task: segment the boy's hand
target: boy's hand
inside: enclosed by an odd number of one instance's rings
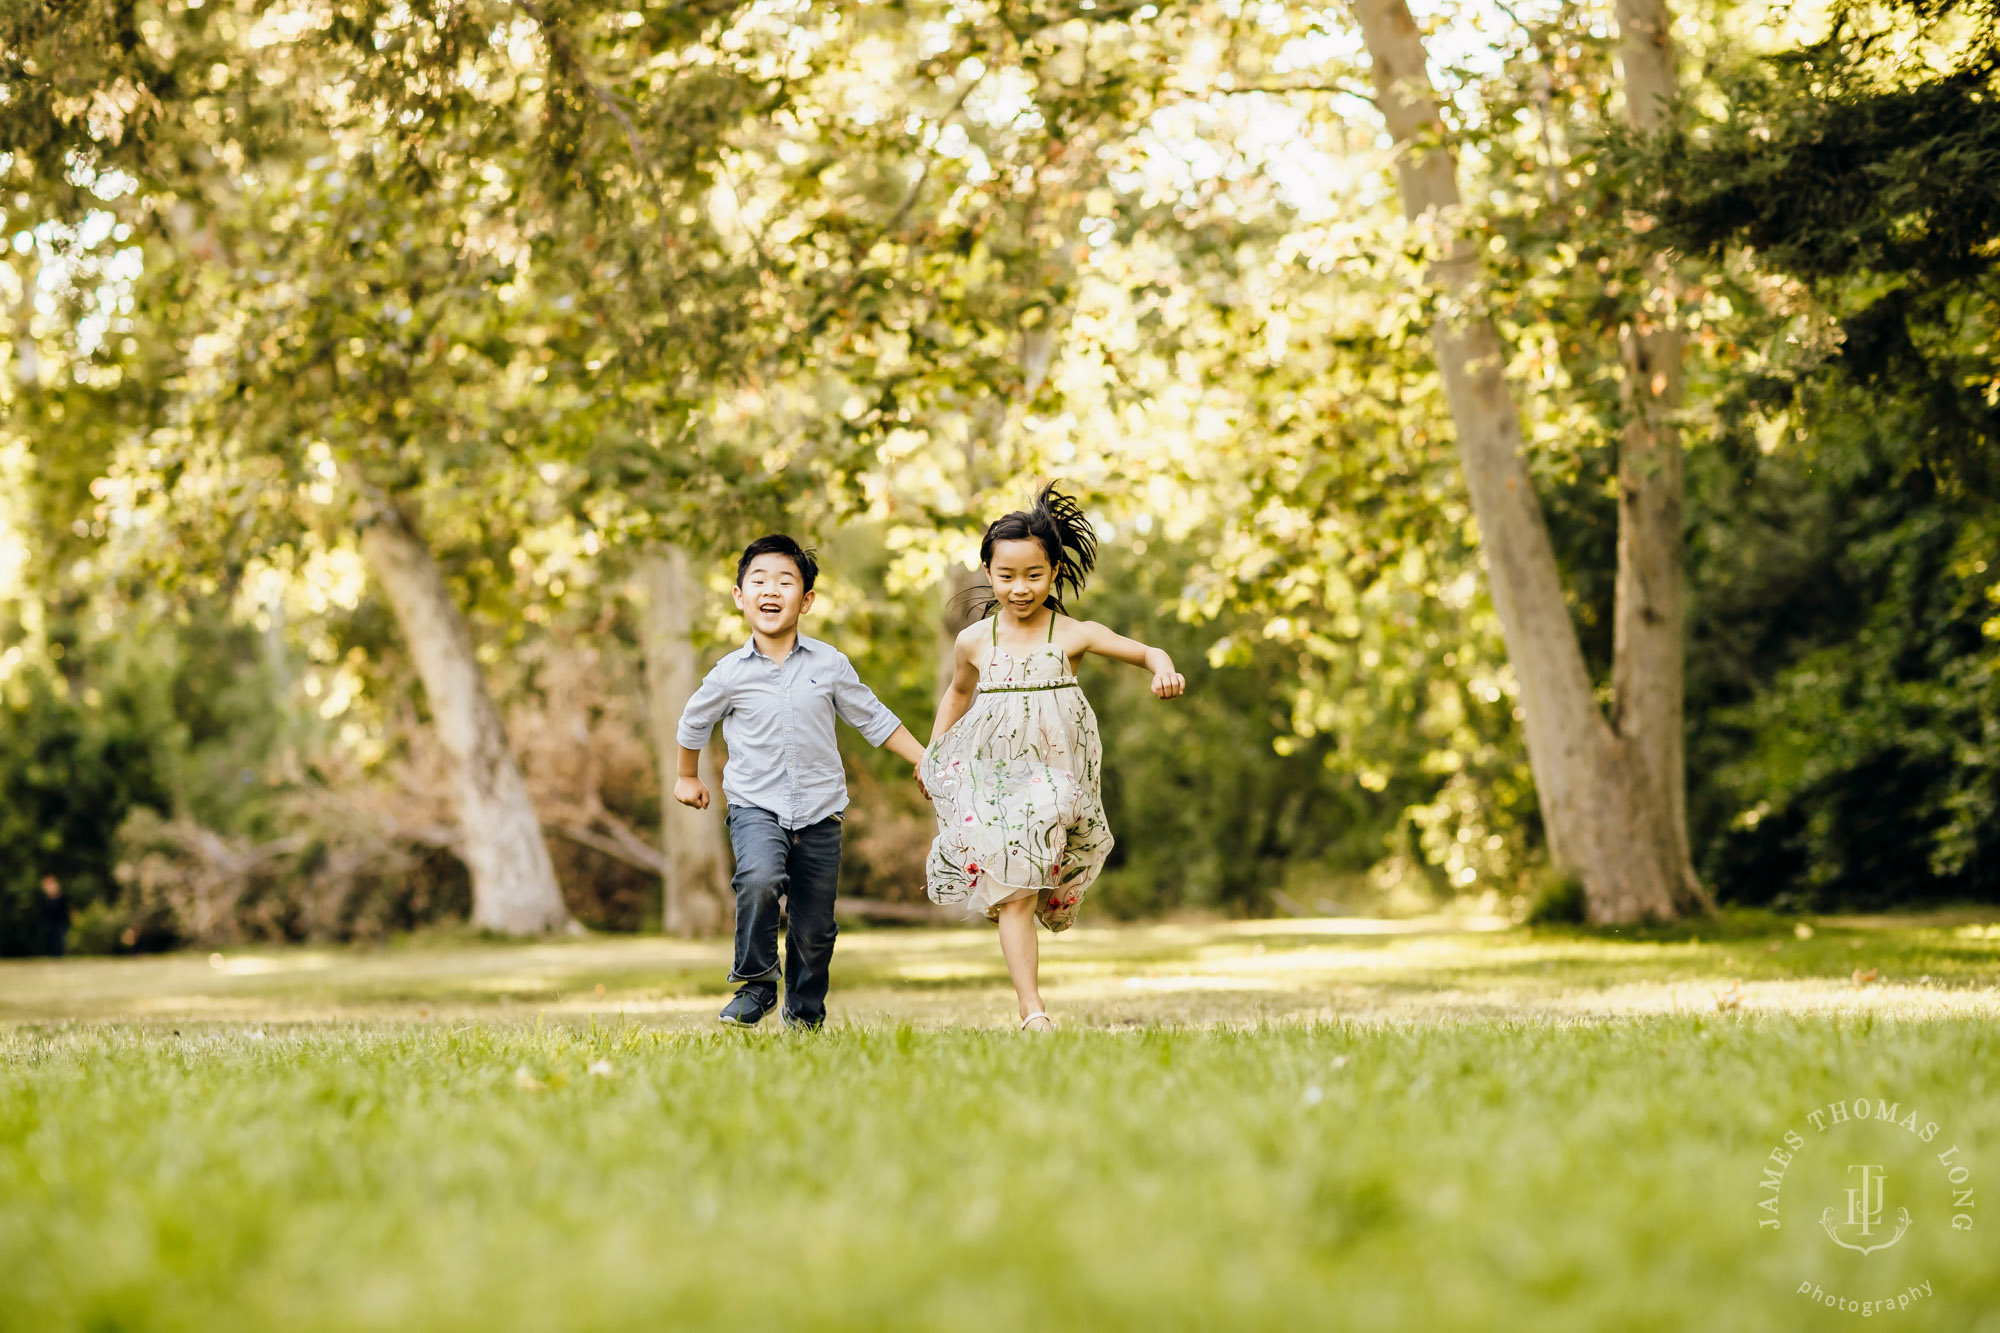
[[[681,804],[699,810],[708,808],[710,801],[709,794],[705,786],[698,777],[677,777],[674,789],[674,799]]]
[[[925,800],[931,800],[930,795],[923,781],[921,773],[921,763],[917,763],[913,770],[912,776]]]

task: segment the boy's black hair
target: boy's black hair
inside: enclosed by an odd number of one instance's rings
[[[770,534],[752,541],[744,550],[739,560],[736,575],[736,586],[741,587],[745,571],[756,557],[768,554],[776,554],[788,557],[793,560],[799,571],[804,591],[813,591],[819,566],[813,551],[803,547],[791,536],[784,534]]]
[[[982,538],[980,556],[982,568],[990,565],[996,542],[1007,540],[1039,540],[1054,566],[1054,579],[1048,603],[1055,611],[1067,613],[1060,596],[1066,588],[1073,595],[1081,592],[1085,579],[1095,566],[1096,542],[1093,530],[1076,499],[1062,493],[1053,481],[1044,487],[1028,509],[1009,513],[989,525]],[[990,613],[998,604],[988,589],[974,590],[986,602],[982,615]]]

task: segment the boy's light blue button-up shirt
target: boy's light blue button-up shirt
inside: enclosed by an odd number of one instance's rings
[[[683,710],[677,729],[678,744],[689,749],[702,750],[719,720],[729,752],[721,786],[730,803],[760,807],[773,813],[786,830],[806,827],[844,810],[849,800],[835,737],[835,716],[853,725],[872,746],[882,745],[902,724],[859,679],[849,659],[836,648],[801,634],[783,662],[771,660],[756,648],[754,638],[722,658],[706,676]]]

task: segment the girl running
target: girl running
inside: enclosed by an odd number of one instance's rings
[[[1065,614],[1061,596],[1078,594],[1096,559],[1095,536],[1077,503],[1050,484],[1027,510],[1010,513],[988,526],[981,543],[981,560],[990,581],[989,617],[970,626],[956,639],[954,676],[941,700],[920,772],[940,825],[927,864],[928,896],[941,903],[969,901],[998,924],[1001,947],[1019,1002],[1022,1030],[1045,1031],[1054,1025],[1039,996],[1036,917],[1054,933],[1071,926],[1084,893],[1100,872],[1113,844],[1100,797],[1101,747],[1096,719],[1073,674],[1077,660],[1091,651],[1151,671],[1153,693],[1164,700],[1182,695],[1185,683],[1166,652]]]

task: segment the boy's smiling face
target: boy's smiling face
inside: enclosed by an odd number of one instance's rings
[[[814,593],[805,589],[798,565],[790,556],[772,553],[756,556],[744,571],[741,581],[732,591],[734,601],[756,634],[767,638],[781,640],[789,637],[795,630],[801,616],[813,603]]]

